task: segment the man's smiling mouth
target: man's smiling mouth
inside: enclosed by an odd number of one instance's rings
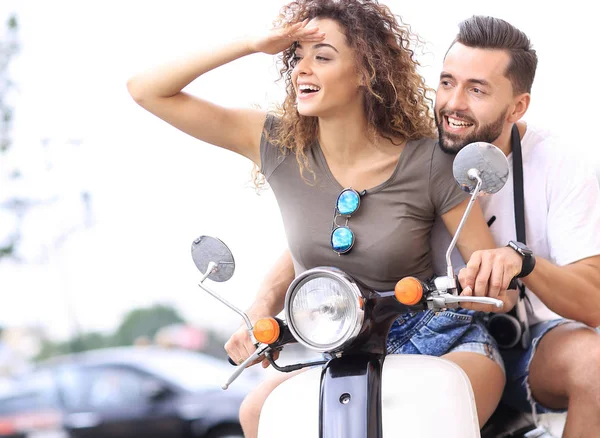
[[[473,126],[473,123],[465,121],[465,120],[458,119],[451,116],[444,116],[448,125],[453,128],[465,128]]]

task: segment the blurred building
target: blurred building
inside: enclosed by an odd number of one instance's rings
[[[5,379],[13,375],[27,371],[31,367],[33,358],[40,352],[42,343],[42,334],[40,330],[36,328],[26,327],[10,327],[4,329],[0,335],[0,379]],[[2,383],[0,381],[0,388]]]
[[[188,324],[180,323],[178,324],[171,324],[160,329],[156,334],[154,338],[154,343],[159,346],[181,348],[198,351],[204,350],[208,342],[208,335],[204,330],[190,325]]]

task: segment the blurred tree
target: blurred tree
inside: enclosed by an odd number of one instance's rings
[[[7,152],[11,144],[10,131],[12,120],[12,110],[7,101],[8,93],[14,85],[10,79],[8,70],[10,62],[19,49],[19,45],[17,41],[18,22],[15,15],[11,15],[6,22],[6,33],[0,41],[0,152]]]
[[[0,155],[5,155],[12,145],[11,131],[13,116],[13,111],[9,101],[9,95],[14,86],[9,76],[9,66],[12,59],[19,52],[19,44],[17,39],[18,23],[15,15],[11,15],[6,22],[4,33],[0,33]],[[0,238],[0,260],[13,255],[20,236],[20,223],[24,207],[23,200],[14,198],[5,200],[0,206],[16,216],[16,228],[10,231],[2,231]],[[3,164],[0,168],[0,180],[7,180],[19,178],[20,174],[19,169],[12,169]]]
[[[112,335],[106,335],[96,332],[88,332],[76,336],[66,341],[60,342],[56,342],[46,339],[42,340],[42,347],[40,353],[36,356],[35,360],[42,360],[54,356],[85,351],[113,346],[114,342]]]
[[[131,311],[126,314],[122,322],[114,334],[114,343],[117,345],[133,345],[136,340],[141,337],[146,337],[152,340],[158,330],[163,327],[172,324],[185,322],[178,312],[171,306],[161,305],[156,305],[152,307],[137,309]]]
[[[146,308],[134,309],[125,314],[121,323],[113,334],[104,334],[97,332],[86,332],[76,335],[65,341],[53,341],[49,339],[42,339],[42,348],[35,360],[42,360],[54,356],[102,348],[136,345],[148,345],[152,344],[156,334],[161,328],[177,324],[186,324],[185,320],[172,306],[162,304]],[[223,346],[227,339],[208,328],[205,328],[206,342],[201,351],[222,359],[227,357]]]

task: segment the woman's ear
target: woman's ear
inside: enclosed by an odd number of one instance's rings
[[[365,76],[365,74],[366,73],[358,71],[360,72],[357,72],[357,82],[360,88],[361,87],[365,87],[367,83],[367,80]]]

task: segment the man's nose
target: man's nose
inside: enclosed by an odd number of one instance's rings
[[[467,100],[464,91],[459,89],[455,89],[450,95],[446,105],[447,108],[458,111],[467,109]]]

